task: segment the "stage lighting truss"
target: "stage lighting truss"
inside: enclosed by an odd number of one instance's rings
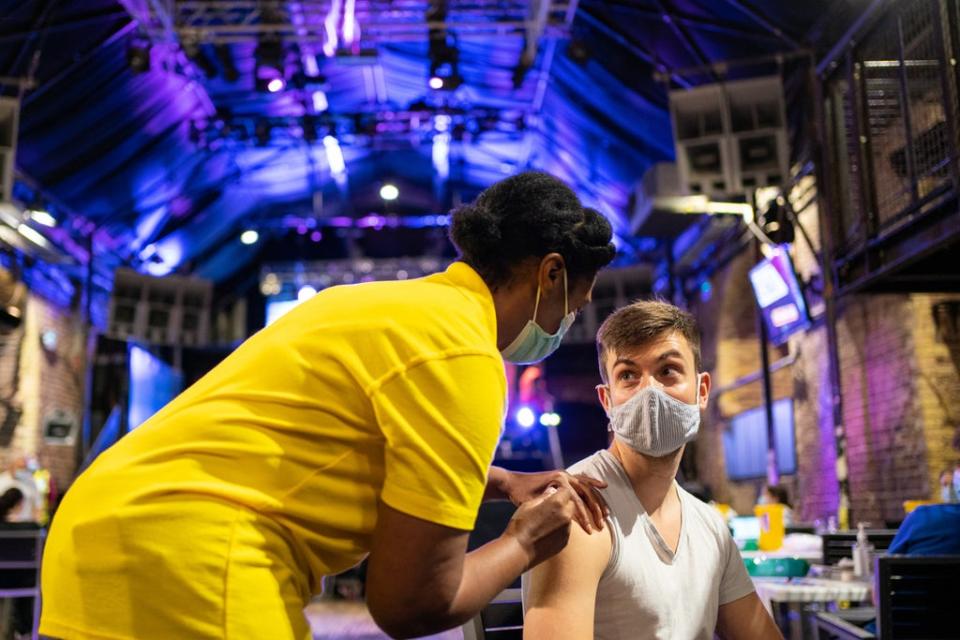
[[[376,143],[381,149],[394,143],[403,148],[408,148],[412,140],[425,144],[433,142],[436,135],[443,135],[446,142],[476,141],[480,136],[496,136],[504,140],[521,139],[527,127],[527,115],[525,110],[488,108],[446,108],[439,110],[420,105],[424,108],[411,108],[401,111],[391,110],[333,114],[328,112],[320,115],[267,117],[257,114],[244,115],[222,112],[213,118],[202,118],[191,121],[189,135],[192,142],[202,148],[218,146],[226,142],[264,145],[271,141],[285,143],[302,140],[312,144],[328,136],[335,136],[341,145],[364,146]]]
[[[450,259],[431,257],[403,258],[377,259],[363,258],[339,260],[307,261],[268,264],[263,266],[260,273],[260,288],[264,295],[293,299],[305,286],[317,292],[331,286],[374,281],[388,281],[418,278],[445,269]]]
[[[539,36],[564,37],[568,34],[577,0],[565,2],[555,0],[487,2],[481,0],[449,2],[445,21],[430,23],[425,18],[432,3],[412,0],[357,0],[354,4],[354,15],[362,44],[372,46],[385,43],[426,40],[428,29],[450,29],[461,37],[490,38]],[[343,3],[336,0],[303,0],[297,4],[284,1],[218,0],[187,0],[174,3],[169,17],[181,38],[189,36],[202,41],[217,43],[250,42],[263,33],[274,33],[291,42],[306,41],[321,45],[327,37],[325,23],[334,6],[342,8]],[[166,18],[155,14],[163,3],[149,3],[153,25],[162,26]]]
[[[530,92],[533,112],[539,112],[557,41],[568,37],[579,0],[446,0],[438,13],[439,0],[302,0],[295,2],[276,0],[153,0],[145,3],[123,3],[154,46],[189,42],[191,46],[214,45],[212,50],[219,59],[231,43],[257,43],[267,36],[278,39],[286,46],[301,51],[304,71],[310,76],[308,66],[316,66],[316,56],[324,56],[341,64],[377,65],[380,46],[394,43],[431,41],[431,35],[448,33],[457,44],[430,58],[432,75],[424,81],[434,91],[452,91],[463,82],[455,58],[460,43],[485,44],[511,38],[521,39],[522,46],[513,74],[514,85],[519,88],[531,69],[536,69],[537,88]],[[285,90],[288,79],[269,79],[259,88],[274,92]],[[233,78],[237,75],[232,65],[221,62],[225,77]],[[323,112],[325,95],[318,97],[316,112]]]

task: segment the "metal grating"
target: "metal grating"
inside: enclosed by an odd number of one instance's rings
[[[836,177],[838,184],[840,223],[840,232],[844,245],[851,245],[865,238],[866,231],[861,214],[863,207],[862,183],[863,179],[859,151],[859,139],[856,128],[853,99],[849,84],[844,77],[840,82],[834,82],[830,89],[830,101],[829,105],[833,138],[831,142],[834,155],[833,161],[837,168]]]
[[[838,259],[843,265],[859,262],[862,275],[882,266],[884,252],[870,248],[911,226],[927,212],[940,211],[957,189],[960,115],[957,97],[960,76],[956,64],[960,24],[960,4],[952,0],[904,0],[890,4],[888,11],[850,41],[845,64],[834,64],[824,83],[825,113],[829,130],[829,158],[836,187],[835,205],[838,215]]]
[[[956,151],[949,142],[942,74],[945,61],[941,58],[942,42],[938,21],[939,7],[929,1],[913,2],[901,16],[901,29],[903,49],[904,71],[912,147],[914,181],[916,185],[916,197],[923,198],[943,185],[949,178],[949,167]]]
[[[876,205],[875,224],[881,224],[894,218],[910,203],[912,190],[909,175],[894,159],[907,147],[906,115],[901,87],[901,70],[899,58],[899,16],[890,14],[872,34],[859,50],[858,59],[862,75],[860,89],[863,103],[865,132],[868,138],[868,152],[873,174],[872,183]]]

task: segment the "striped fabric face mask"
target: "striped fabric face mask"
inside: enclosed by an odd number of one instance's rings
[[[700,423],[700,410],[698,404],[688,404],[674,398],[662,390],[652,385],[640,390],[626,402],[612,408],[608,414],[610,421],[610,428],[618,439],[640,453],[654,457],[661,457],[674,452],[686,443],[696,438]]]

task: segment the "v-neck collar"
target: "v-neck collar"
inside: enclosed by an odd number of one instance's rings
[[[684,547],[684,542],[688,518],[687,505],[677,482],[673,481],[671,487],[676,493],[680,504],[681,521],[676,550],[672,550],[659,532],[636,493],[626,471],[623,467],[619,459],[604,448],[601,453],[614,468],[624,483],[633,501],[648,536],[661,560],[667,564],[673,564]]]

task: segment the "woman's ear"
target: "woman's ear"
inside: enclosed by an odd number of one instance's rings
[[[551,290],[555,286],[562,285],[563,272],[565,268],[565,263],[563,257],[557,252],[546,254],[541,260],[538,274],[540,287],[545,291]]]

